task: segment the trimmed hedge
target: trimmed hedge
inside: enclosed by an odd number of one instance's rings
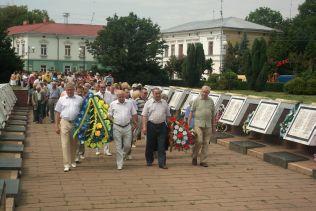
[[[284,88],[284,83],[267,83],[265,87],[265,91],[278,92],[283,92]]]

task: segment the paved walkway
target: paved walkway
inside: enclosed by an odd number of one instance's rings
[[[88,149],[86,159],[76,168],[67,173],[63,172],[60,138],[55,133],[53,124],[30,124],[28,130],[25,151],[23,160],[22,183],[22,196],[17,210],[51,210],[55,211],[70,210],[160,210],[260,210],[316,210],[316,180],[304,175],[277,167],[250,156],[242,155],[229,150],[219,145],[213,144],[209,145],[209,168],[191,166],[190,155],[182,152],[176,152],[168,153],[168,170],[159,169],[156,165],[149,167],[145,166],[144,153],[144,143],[140,141],[133,151],[133,160],[126,162],[125,167],[122,171],[116,170],[115,161],[115,155],[111,157],[96,156],[93,150]],[[111,152],[115,152],[113,143]]]

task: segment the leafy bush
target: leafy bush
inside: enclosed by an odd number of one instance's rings
[[[237,90],[247,90],[248,89],[248,85],[246,81],[237,80],[235,88]]]
[[[267,83],[265,87],[266,92],[267,91],[276,92],[283,92],[283,90],[284,84],[282,83]]]
[[[284,90],[287,92],[291,94],[304,94],[305,92],[306,87],[306,83],[303,78],[299,77],[297,77],[293,79],[288,82],[284,85]]]
[[[316,78],[311,78],[313,79],[309,79],[306,81],[306,85],[305,94],[310,95],[315,95],[316,93]]]

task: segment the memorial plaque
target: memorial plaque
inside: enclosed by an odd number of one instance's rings
[[[186,108],[188,107],[190,102],[196,99],[199,95],[199,93],[197,92],[190,92],[189,95],[183,105],[181,109],[183,113],[184,111],[185,113]]]
[[[235,125],[235,122],[243,107],[246,101],[246,98],[238,97],[231,97],[231,98],[224,112],[224,113],[221,118],[220,121],[221,122],[229,124]]]
[[[219,101],[220,97],[220,94],[209,93],[211,94],[207,95],[213,100],[215,107]]]
[[[305,105],[301,104],[296,114],[285,135],[284,139],[296,142],[307,145],[311,145],[315,146],[316,144],[316,107],[308,105]]]
[[[277,102],[265,100],[261,100],[254,114],[250,120],[249,124],[247,128],[247,129],[258,132],[266,134],[270,134],[273,130],[282,112],[282,109],[280,109],[280,102]]]
[[[185,97],[185,91],[183,90],[175,90],[175,91],[170,100],[169,104],[170,108],[174,110],[178,110],[183,101]]]

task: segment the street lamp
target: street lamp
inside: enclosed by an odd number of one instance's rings
[[[80,48],[79,46],[79,53],[80,51],[79,56],[83,58],[83,70],[84,72],[86,68],[85,67],[85,46],[81,46]]]
[[[30,53],[34,53],[35,51],[35,47],[31,46],[33,47],[28,46],[27,53],[27,70],[29,73],[29,55]]]

